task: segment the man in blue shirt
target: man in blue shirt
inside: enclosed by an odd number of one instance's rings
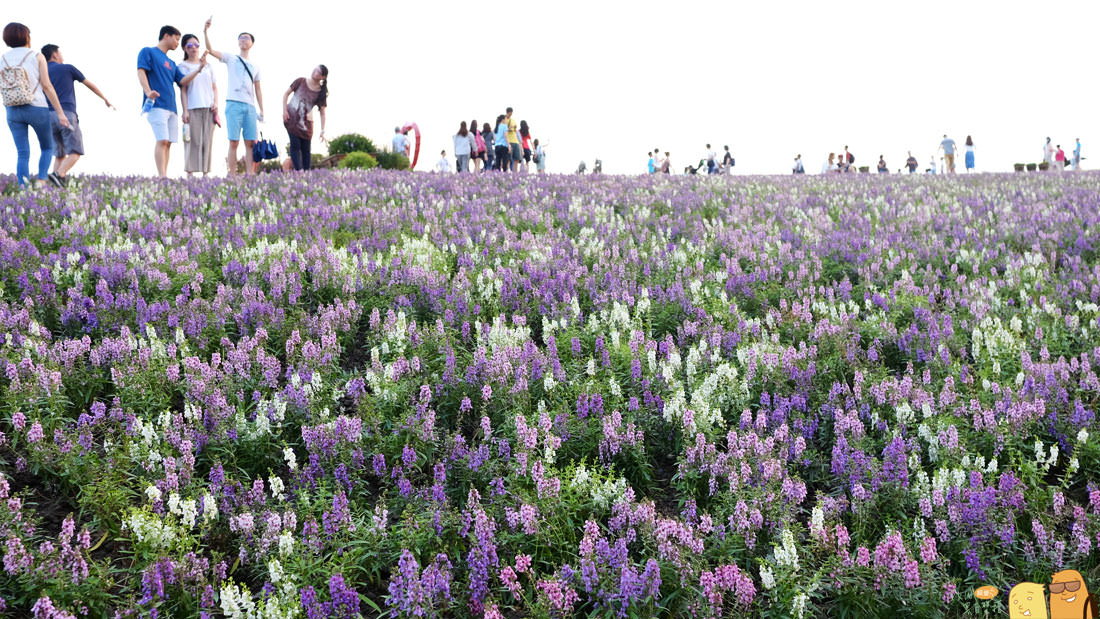
[[[101,98],[109,109],[113,107],[103,93],[73,65],[65,64],[63,56],[58,46],[53,44],[47,44],[40,50],[48,63],[49,78],[58,97],[59,102],[70,124],[68,128],[62,127],[54,116],[51,123],[55,146],[55,168],[48,178],[54,185],[61,187],[67,183],[67,174],[84,153],[82,138],[76,107],[74,83],[79,81]]]
[[[655,160],[651,151],[648,154],[649,158],[648,161],[648,174],[655,174]]]
[[[392,151],[397,154],[401,154],[407,157],[409,153],[407,136],[401,131],[401,127],[395,127],[395,134],[392,140]]]
[[[1081,146],[1080,139],[1076,137],[1076,144],[1073,153],[1073,168],[1076,172],[1076,170],[1080,170],[1081,152]]]
[[[153,130],[156,141],[154,156],[159,176],[166,177],[170,145],[178,140],[178,120],[174,85],[187,86],[200,72],[195,70],[186,76],[166,54],[178,48],[181,37],[180,31],[172,26],[163,26],[160,31],[158,46],[143,48],[139,53],[137,65],[138,79],[145,97],[152,104],[147,114],[147,119]],[[205,64],[205,54],[200,61]]]

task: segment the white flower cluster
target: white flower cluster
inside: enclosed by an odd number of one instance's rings
[[[591,498],[594,504],[603,509],[607,508],[623,500],[628,486],[624,478],[600,480],[592,477],[591,473],[584,465],[576,466],[570,486],[588,494]]]
[[[220,592],[221,608],[225,616],[231,619],[294,619],[301,615],[301,606],[297,598],[293,583],[287,578],[277,560],[269,561],[269,574],[272,578],[272,584],[277,584],[274,579],[277,572],[279,580],[283,582],[283,586],[278,589],[276,595],[269,596],[257,604],[247,590],[230,581],[223,585]],[[274,568],[271,563],[275,563]]]
[[[206,493],[203,498],[202,504],[203,506],[203,519],[204,523],[210,523],[217,519],[219,512],[216,502],[212,494]]]
[[[195,527],[198,509],[196,500],[192,499],[182,500],[178,493],[171,492],[167,504],[169,513],[178,517],[186,527],[190,528]]]
[[[162,462],[164,457],[158,448],[162,446],[162,437],[167,430],[174,428],[171,413],[166,410],[159,415],[156,423],[137,417],[133,421],[134,435],[140,439],[129,442],[129,456],[136,463],[141,464],[151,471]],[[157,432],[159,424],[161,431]]]
[[[921,423],[917,431],[918,436],[926,445],[926,449],[930,462],[936,462],[939,458],[939,442],[937,434],[934,433],[929,425],[925,423]]]
[[[411,260],[412,265],[428,271],[443,273],[446,268],[447,260],[445,251],[432,242],[426,231],[422,237],[413,237],[402,235],[400,244],[395,244],[390,247],[389,253],[391,257],[403,254]]]
[[[270,475],[268,481],[268,482],[272,498],[278,501],[283,501],[286,497],[284,492],[285,486],[281,477],[274,475]]]
[[[384,335],[382,352],[385,354],[392,352],[398,355],[402,355],[405,353],[408,336],[408,322],[405,312],[402,310],[397,312],[395,320],[392,325],[387,326],[385,322],[383,323]]]
[[[684,424],[690,432],[705,431],[715,427],[724,427],[723,409],[740,409],[748,397],[748,386],[740,377],[738,370],[731,364],[724,362],[715,367],[713,371],[697,374],[695,369],[701,355],[707,352],[707,341],[703,340],[689,350],[685,373],[691,378],[696,377],[695,385],[689,397],[679,382],[673,379],[669,382],[673,392],[663,410],[663,416],[666,422]],[[662,371],[668,375],[672,373],[671,366],[663,363]],[[689,422],[685,422],[685,416],[688,410],[692,411]]]
[[[496,275],[491,267],[477,274],[474,287],[476,289],[478,297],[483,301],[490,302],[499,297],[503,286],[503,282],[501,278]]]
[[[761,583],[765,590],[770,590],[774,588],[776,583],[774,573],[769,564],[765,563],[760,566],[759,572]]]
[[[531,329],[525,325],[509,327],[505,315],[496,315],[487,333],[483,333],[482,323],[477,321],[476,328],[478,339],[485,337],[492,352],[514,348],[520,348],[531,339]]]
[[[792,616],[798,619],[803,619],[805,613],[805,609],[808,599],[806,592],[799,592],[793,599],[791,609]]]
[[[811,531],[824,531],[824,513],[820,505],[815,505],[811,511],[810,526],[811,524]]]
[[[1001,361],[1009,359],[1018,358],[1024,347],[1024,343],[1011,328],[1006,328],[998,316],[987,316],[972,330],[972,338],[971,351],[974,359],[978,361],[991,361],[993,373],[999,376],[1001,371]]]
[[[1036,438],[1034,445],[1036,467],[1043,473],[1046,473],[1049,468],[1057,462],[1059,454],[1059,446],[1053,443],[1050,447],[1048,456],[1041,440]]]
[[[788,567],[796,571],[799,569],[799,558],[793,534],[789,528],[784,528],[781,535],[781,543],[774,548],[774,553],[777,565]]]
[[[123,527],[130,530],[138,542],[149,545],[153,549],[158,551],[171,549],[178,538],[178,531],[171,524],[164,522],[160,516],[147,511],[133,510],[123,523]]]
[[[289,531],[284,531],[279,535],[278,542],[278,551],[280,556],[287,557],[293,552],[295,541],[294,535]]]
[[[254,418],[250,423],[243,410],[238,410],[234,417],[235,427],[240,438],[247,440],[255,440],[272,434],[272,427],[278,428],[285,418],[287,404],[278,393],[268,398],[264,398],[258,402]],[[314,383],[320,384],[320,378],[318,373],[313,373]],[[306,391],[310,392],[314,384],[307,385]],[[298,378],[297,373],[293,377]]]

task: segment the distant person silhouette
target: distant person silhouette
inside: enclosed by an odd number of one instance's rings
[[[944,159],[946,163],[946,168],[945,172],[953,174],[955,173],[954,161],[956,149],[956,145],[955,141],[944,134],[943,139],[940,144],[939,149],[944,152]],[[933,169],[935,166],[933,162]]]

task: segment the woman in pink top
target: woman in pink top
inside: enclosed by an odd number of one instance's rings
[[[519,132],[520,134],[524,158],[523,168],[525,173],[528,172],[529,164],[531,160],[532,156],[531,146],[530,142],[531,138],[528,124],[525,120],[521,120]]]
[[[475,138],[476,148],[476,152],[471,153],[471,157],[473,165],[474,172],[480,172],[484,163],[487,159],[487,147],[484,139],[478,131],[478,124],[476,120],[472,120],[469,127]]]

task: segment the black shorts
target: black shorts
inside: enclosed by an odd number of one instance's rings
[[[528,148],[524,148],[523,151],[523,157],[526,162],[530,162],[531,161],[532,153],[530,149]]]

